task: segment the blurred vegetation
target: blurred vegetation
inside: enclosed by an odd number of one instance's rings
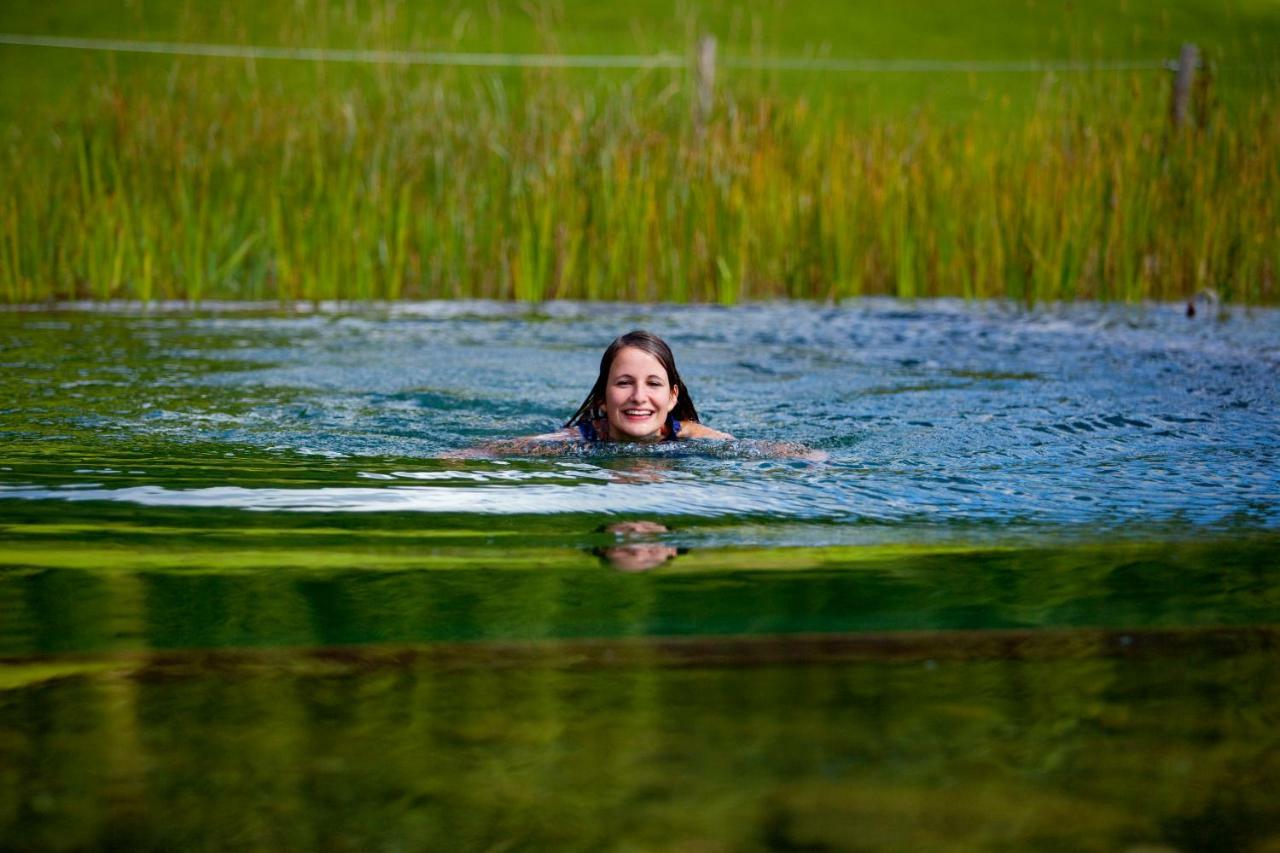
[[[0,690],[0,732],[26,735],[0,738],[0,841],[9,849],[548,849],[739,850],[1274,849],[1280,828],[1278,743],[1273,722],[1280,705],[1274,633],[1240,634],[1233,640],[1192,635],[1165,646],[1138,636],[1127,652],[1117,638],[1082,632],[1020,643],[1007,639],[975,648],[971,636],[940,635],[895,655],[892,641],[859,660],[796,659],[805,648],[779,644],[786,666],[740,654],[716,663],[682,661],[682,647],[495,651],[444,657],[404,648],[85,660],[77,673],[35,663],[31,685]]]
[[[944,40],[927,9],[914,10],[916,30],[850,15],[791,14],[783,5],[679,7],[651,32],[628,17],[548,3],[523,9],[459,4],[433,15],[388,2],[309,7],[143,8],[112,22],[80,5],[53,10],[19,4],[1,17],[4,30],[311,46],[687,53],[697,32],[724,33],[723,56],[876,55],[940,58],[1165,58],[1186,37],[1216,48],[1192,128],[1168,128],[1169,75],[1162,71],[1005,75],[879,75],[848,89],[849,76],[722,71],[715,109],[706,123],[694,119],[695,86],[688,71],[494,71],[78,54],[5,46],[4,58],[62,68],[33,84],[50,96],[22,116],[11,109],[0,164],[0,300],[97,299],[237,299],[564,298],[733,302],[778,297],[833,299],[864,294],[997,296],[1024,300],[1185,298],[1207,287],[1235,301],[1274,301],[1280,246],[1277,63],[1258,39],[1280,26],[1247,3],[1213,16],[1194,3],[1100,16],[1042,12],[1034,4],[998,3]]]
[[[1263,568],[1275,564],[1277,537],[1265,533],[1198,541],[1165,540],[1016,547],[987,543],[815,547],[694,549],[653,573],[637,576],[611,570],[595,552],[614,540],[583,518],[542,522],[549,530],[533,533],[528,519],[488,520],[449,515],[424,529],[422,521],[387,513],[368,523],[316,512],[298,521],[208,509],[197,528],[178,510],[149,510],[146,524],[131,522],[125,509],[116,523],[72,524],[21,520],[41,508],[35,502],[9,502],[15,518],[0,537],[0,655],[225,647],[246,648],[480,641],[523,642],[580,638],[777,635],[937,630],[1194,627],[1267,625],[1280,604],[1280,584]],[[107,513],[89,503],[80,512]]]

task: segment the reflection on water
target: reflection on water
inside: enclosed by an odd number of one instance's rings
[[[836,643],[607,644],[533,650],[528,647],[201,655],[83,662],[87,670],[0,692],[0,730],[25,736],[0,738],[0,838],[31,849],[127,848],[572,849],[1129,849],[1268,849],[1280,839],[1280,749],[1275,724],[1280,708],[1276,634],[1255,630],[1193,634],[962,634]]]
[[[660,523],[646,520],[634,520],[614,523],[606,526],[604,532],[615,537],[616,543],[599,548],[597,552],[615,569],[628,572],[645,571],[655,568],[678,556],[678,549],[656,538],[670,530]]]
[[[1001,304],[866,302],[848,306],[657,307],[457,303],[340,312],[0,312],[0,849],[254,849],[1280,849],[1277,628],[1280,595],[1280,312],[1269,309],[1188,321],[1177,308],[1087,305],[1026,311]],[[589,386],[602,345],[637,325],[667,336],[708,423],[749,439],[720,445],[577,449],[539,459],[454,458],[485,440],[544,432],[562,422]],[[827,461],[778,458],[770,441],[813,445]]]
[[[676,557],[678,553],[677,548],[657,542],[630,542],[602,548],[602,555],[609,564],[621,571],[645,571],[655,568]]]
[[[397,643],[546,641],[579,638],[841,634],[893,631],[1102,627],[1120,629],[1269,625],[1280,611],[1279,543],[1272,536],[1240,541],[1143,543],[1027,549],[897,548],[694,549],[644,573],[605,568],[594,551],[618,544],[608,534],[589,547],[562,549],[472,545],[465,547],[387,546],[335,552],[250,547],[188,552],[181,541],[21,552],[16,556],[32,565],[0,572],[0,655],[214,648],[301,647]],[[42,558],[58,567],[35,567]]]

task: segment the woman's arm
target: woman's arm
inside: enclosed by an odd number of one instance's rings
[[[812,449],[802,444],[791,442],[761,441],[745,440],[743,444],[764,455],[792,458],[808,461],[825,461],[829,458],[826,452]],[[680,432],[681,438],[698,439],[735,440],[733,435],[719,431],[696,422],[682,422]]]
[[[513,456],[540,455],[560,451],[565,445],[581,442],[580,432],[574,428],[567,428],[552,433],[489,441],[473,447],[449,452],[443,455],[444,458],[484,458],[496,456]]]
[[[713,429],[697,422],[688,421],[680,423],[680,438],[699,439],[730,440],[734,439],[733,435]]]

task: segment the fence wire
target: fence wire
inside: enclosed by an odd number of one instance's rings
[[[650,69],[655,68],[683,68],[692,65],[690,57],[666,52],[645,55],[603,54],[493,53],[271,47],[267,46],[86,38],[0,33],[0,44],[19,46],[162,55],[366,64],[510,68]],[[947,72],[984,73],[1126,71],[1135,70],[1175,70],[1178,60],[1165,59],[1131,60],[1008,60],[848,59],[816,57],[777,58],[729,57],[721,61],[723,68],[766,71],[821,71],[867,73],[890,72],[925,73]]]

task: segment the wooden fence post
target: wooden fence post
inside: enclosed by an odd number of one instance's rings
[[[1196,44],[1189,43],[1182,45],[1174,78],[1171,106],[1171,120],[1175,129],[1183,127],[1187,122],[1196,71],[1200,61],[1200,53]]]
[[[705,35],[699,40],[697,60],[695,69],[697,96],[697,124],[700,129],[706,126],[710,119],[714,104],[714,89],[716,69],[716,40],[714,36]]]

